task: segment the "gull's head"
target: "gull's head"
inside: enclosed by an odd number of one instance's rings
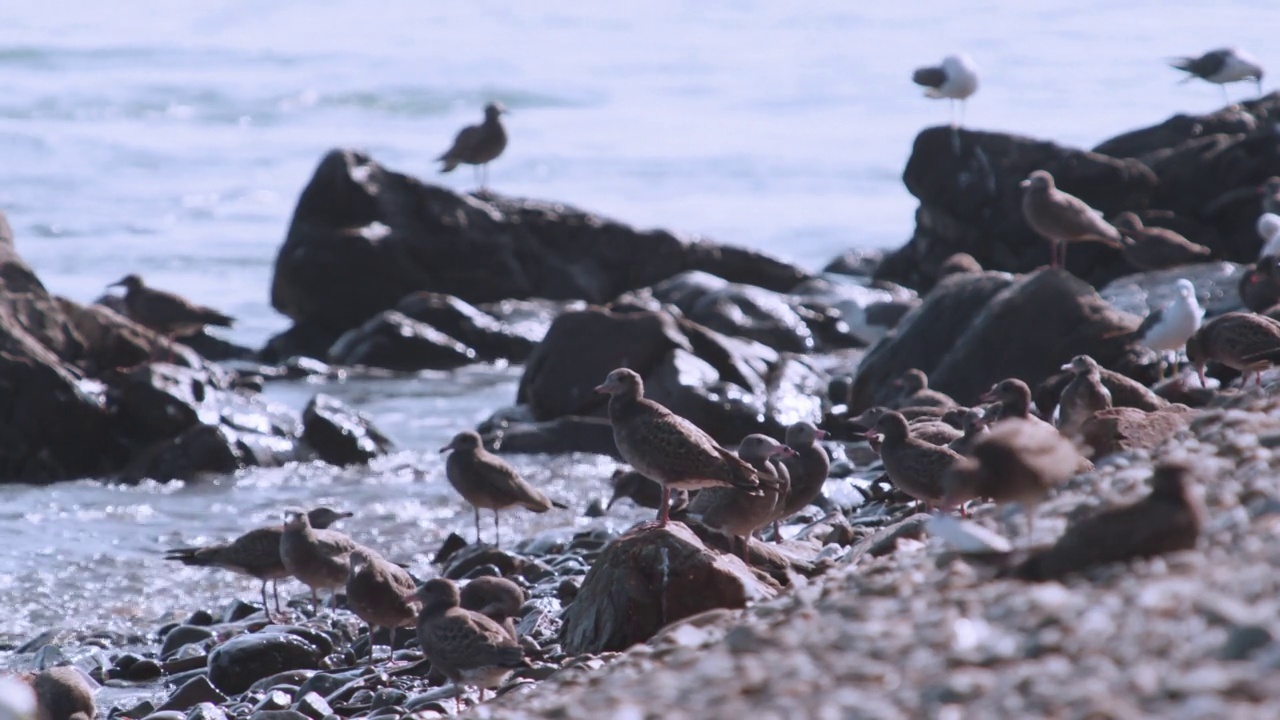
[[[619,368],[610,372],[602,384],[594,388],[596,392],[605,393],[611,395],[618,395],[642,397],[643,393],[643,382],[639,374],[629,368]]]
[[[1042,192],[1046,192],[1054,188],[1054,178],[1049,172],[1042,170],[1035,170],[1027,178],[1020,183],[1020,187],[1026,188],[1031,191]]]
[[[1280,238],[1280,215],[1273,213],[1264,213],[1257,218],[1256,229],[1259,236],[1266,242],[1271,242]],[[1280,194],[1280,187],[1275,191]]]
[[[1189,280],[1184,278],[1180,278],[1175,283],[1175,287],[1179,296],[1184,299],[1195,300],[1196,296],[1194,284]]]
[[[485,116],[487,120],[496,120],[500,115],[508,113],[505,107],[501,102],[494,101],[489,103],[485,107]]]

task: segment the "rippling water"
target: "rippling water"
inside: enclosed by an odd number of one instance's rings
[[[128,271],[240,317],[231,339],[256,346],[288,324],[267,305],[271,265],[298,194],[324,150],[337,145],[364,146],[387,165],[462,189],[472,185],[469,172],[435,176],[432,161],[487,99],[500,99],[511,109],[509,150],[491,169],[492,186],[502,192],[569,201],[641,225],[656,225],[762,248],[814,268],[846,246],[895,246],[909,235],[915,205],[899,180],[916,131],[947,119],[946,105],[924,100],[908,80],[912,67],[966,49],[983,69],[982,87],[968,109],[967,124],[1086,145],[1177,112],[1206,112],[1221,104],[1216,86],[1179,84],[1163,57],[1237,43],[1280,72],[1279,9],[1273,0],[1225,2],[1153,1],[848,3],[684,2],[653,0],[642,4],[381,2],[376,13],[347,3],[216,1],[197,3],[43,1],[0,7],[0,205],[17,232],[20,250],[53,291],[87,302]],[[46,488],[0,487],[0,522],[9,541],[0,557],[0,642],[18,642],[45,627],[64,625],[141,629],[256,587],[215,572],[166,568],[159,551],[175,544],[226,537],[273,519],[281,504],[331,502],[359,513],[345,528],[361,539],[419,565],[449,530],[470,530],[470,513],[445,490],[436,448],[453,432],[512,399],[518,370],[475,369],[417,380],[365,381],[323,387],[373,414],[403,450],[360,471],[313,466],[251,471],[214,482],[120,487],[85,481]],[[612,467],[595,459],[516,459],[532,479],[582,508]],[[569,515],[512,513],[507,533],[569,524]],[[300,406],[318,387],[304,383],[270,387],[271,398]]]

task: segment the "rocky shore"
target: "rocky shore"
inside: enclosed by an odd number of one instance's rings
[[[658,230],[643,231],[564,205],[489,195],[459,195],[387,169],[355,150],[327,153],[302,195],[276,265],[271,301],[295,324],[258,351],[163,338],[103,303],[84,306],[49,294],[20,257],[0,216],[0,434],[0,482],[42,483],[78,478],[189,479],[305,460],[360,466],[391,447],[370,418],[321,393],[302,410],[263,401],[261,389],[276,378],[343,373],[404,374],[486,362],[524,365],[516,397],[477,428],[498,452],[616,455],[605,400],[591,389],[618,366],[643,376],[646,394],[729,446],[752,432],[778,437],[798,420],[824,427],[833,464],[827,494],[784,527],[779,542],[752,541],[744,562],[697,522],[538,536],[504,550],[451,536],[430,562],[408,567],[420,579],[501,576],[518,582],[529,596],[514,623],[529,666],[515,672],[492,701],[466,695],[475,717],[1246,717],[1278,703],[1280,554],[1269,543],[1280,509],[1280,407],[1271,373],[1246,387],[1229,366],[1209,365],[1215,387],[1201,388],[1189,372],[1158,383],[1161,359],[1134,340],[1144,318],[1188,278],[1212,317],[1239,309],[1274,310],[1280,287],[1253,231],[1259,183],[1280,172],[1280,94],[1197,118],[1177,117],[1081,151],[1018,136],[936,128],[920,133],[903,179],[921,203],[913,236],[897,251],[850,253],[817,274],[756,252]],[[184,621],[125,635],[55,628],[9,651],[13,668],[39,670],[71,662],[87,674],[103,717],[157,720],[427,718],[454,714],[454,688],[425,662],[412,630],[373,638],[393,650],[392,661],[367,666],[370,638],[342,600],[317,614],[298,601],[275,623],[257,603],[186,609]],[[1082,354],[1143,388],[1139,398],[1095,414],[1081,440],[1094,469],[1077,473],[1039,508],[1031,538],[1014,512],[980,503],[960,531],[943,529],[913,501],[878,481],[882,468],[853,416],[896,398],[893,382],[908,367],[927,372],[929,386],[968,406],[1005,377],[1022,379],[1049,416],[1070,379],[1061,366]],[[1042,583],[1014,579],[1009,567],[1085,515],[1144,497],[1157,464],[1170,458],[1186,462],[1208,513],[1194,550],[1098,566]],[[1213,251],[1211,262],[1136,273],[1116,248],[1084,246],[1065,269],[1041,268],[1049,253],[1018,212],[1018,184],[1032,169],[1050,169],[1061,185],[1110,216],[1132,210],[1149,226],[1174,228]],[[598,516],[599,502],[573,510]]]

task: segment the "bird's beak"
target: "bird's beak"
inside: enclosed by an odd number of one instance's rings
[[[830,434],[826,431],[820,429],[816,431],[816,439],[824,439]]]
[[[874,438],[877,434],[874,429],[872,429],[865,432],[863,436],[869,439]]]
[[[979,398],[980,400],[986,402],[992,402],[997,401],[994,387],[992,389],[983,394]]]
[[[453,443],[451,443],[439,449],[439,453],[444,453],[455,449]]]
[[[773,455],[779,455],[783,457],[788,457],[792,456],[796,454],[795,450],[788,446],[783,445],[774,451]]]
[[[610,392],[610,388],[608,383],[604,383],[593,388],[593,392],[605,394]]]
[[[1071,363],[1068,363],[1061,366],[1059,370],[1066,371],[1072,369],[1072,367]]]
[[[344,519],[354,517],[354,513],[349,511],[345,512],[339,513],[339,518]]]
[[[1020,180],[1019,187],[1026,188],[1030,186],[1030,181],[1029,179],[1025,179],[1021,181]]]
[[[1197,365],[1197,371],[1199,379],[1203,388],[1207,387],[1205,372],[1205,365]]]

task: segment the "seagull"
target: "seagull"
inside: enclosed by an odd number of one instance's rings
[[[1051,241],[1051,266],[1065,268],[1067,246],[1072,242],[1083,241],[1101,242],[1118,249],[1123,245],[1121,233],[1085,202],[1074,196],[1057,189],[1052,174],[1043,170],[1035,170],[1019,184],[1024,190],[1022,209],[1024,218],[1033,231]]]
[[[1270,212],[1262,214],[1257,221],[1256,228],[1259,235],[1264,241],[1259,254],[1259,260],[1263,257],[1280,255],[1280,215]]]
[[[954,129],[958,125],[955,118],[955,100],[961,101],[961,122],[963,121],[965,100],[976,92],[979,84],[977,67],[965,53],[948,55],[939,66],[922,67],[915,70],[912,77],[913,82],[925,88],[925,96],[937,99],[945,98],[950,101],[951,115],[951,125]]]
[[[481,191],[487,188],[487,165],[504,151],[507,144],[507,135],[499,117],[507,112],[504,106],[497,102],[490,102],[485,107],[485,118],[482,124],[468,126],[459,131],[450,149],[438,157],[437,161],[442,162],[441,173],[449,173],[460,164],[470,164],[476,167],[477,178]]]
[[[1193,78],[1199,78],[1221,86],[1225,103],[1229,102],[1225,84],[1250,79],[1256,83],[1259,97],[1262,93],[1261,82],[1265,71],[1254,56],[1234,48],[1223,48],[1210,51],[1198,57],[1182,57],[1171,59],[1170,66],[1190,74],[1181,81],[1186,82]]]
[[[1200,329],[1205,310],[1198,302],[1194,286],[1189,280],[1183,278],[1177,280],[1175,284],[1177,295],[1169,304],[1148,314],[1136,332],[1139,342],[1161,356],[1161,374],[1163,374],[1164,353],[1174,353],[1176,366],[1177,353],[1184,348],[1188,339]]]

